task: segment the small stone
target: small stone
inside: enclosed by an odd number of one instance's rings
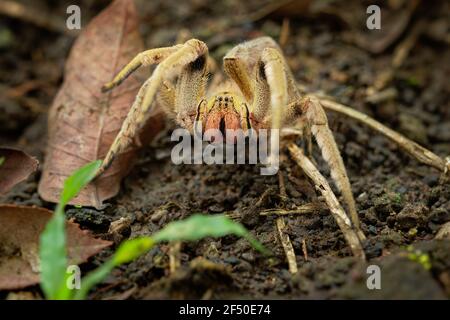
[[[364,213],[363,220],[365,223],[370,225],[369,228],[375,226],[378,221],[378,220],[373,209],[370,209],[365,212]]]
[[[421,227],[424,223],[429,212],[429,208],[422,204],[407,204],[403,210],[395,216],[395,226],[400,229],[405,231],[416,227]]]
[[[127,217],[123,217],[115,221],[111,222],[108,232],[108,233],[115,244],[118,244],[124,240],[124,238],[128,238],[131,234],[131,219]]]
[[[255,261],[255,257],[254,254],[253,254],[249,252],[246,252],[242,254],[242,258],[249,262],[253,262]]]
[[[161,218],[169,213],[167,209],[158,209],[151,215],[150,220],[155,223],[159,221]]]
[[[368,199],[368,195],[367,192],[365,192],[361,193],[359,196],[358,194],[357,200],[361,202],[364,201],[366,201]]]
[[[377,233],[377,228],[375,226],[371,225],[369,225],[368,228],[369,232],[374,235],[378,234]]]
[[[218,204],[214,204],[214,205],[209,206],[208,210],[213,213],[221,213],[225,211],[224,207],[222,205]]]
[[[439,179],[439,175],[432,174],[428,174],[430,175],[425,176],[423,180],[428,186],[433,187],[437,185],[438,185]]]
[[[131,219],[127,217],[121,217],[120,219],[115,221],[111,222],[108,232],[109,233],[115,233],[124,234],[130,231]]]
[[[228,257],[224,259],[225,262],[231,264],[231,265],[235,265],[239,263],[240,263],[240,261],[237,257],[231,256],[232,257]]]
[[[370,243],[365,249],[367,259],[370,259],[375,258],[381,256],[384,246],[382,242],[376,242],[376,243],[372,245]]]

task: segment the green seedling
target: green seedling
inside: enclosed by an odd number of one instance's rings
[[[65,181],[62,193],[54,214],[46,226],[40,237],[40,247],[39,245],[41,287],[45,295],[49,299],[68,299],[70,292],[67,288],[66,284],[67,256],[64,209],[67,203],[78,194],[78,192],[90,182],[94,178],[96,170],[101,166],[101,161],[97,161],[88,164],[78,170]]]
[[[95,285],[100,282],[110,273],[113,268],[132,261],[147,252],[159,242],[186,241],[194,241],[209,237],[222,237],[228,235],[234,235],[247,239],[253,247],[264,254],[268,254],[268,251],[240,224],[235,222],[223,215],[206,216],[208,215],[195,214],[184,220],[173,222],[169,224],[161,230],[153,235],[148,237],[141,237],[125,241],[120,246],[112,258],[97,269],[88,274],[81,282],[81,289],[76,291],[74,295],[74,299],[84,299],[91,288]]]
[[[90,289],[101,281],[116,267],[134,260],[148,251],[158,243],[168,241],[195,241],[207,237],[222,237],[228,235],[233,235],[245,238],[256,249],[264,254],[269,252],[240,224],[235,222],[223,215],[217,215],[211,216],[196,214],[184,220],[173,222],[151,236],[132,239],[123,242],[112,257],[105,263],[82,279],[80,290],[71,289],[66,285],[68,277],[67,272],[67,255],[65,229],[64,207],[79,191],[91,181],[100,165],[100,162],[93,162],[76,171],[73,175],[66,180],[60,201],[53,217],[49,222],[41,236],[40,248],[41,270],[41,286],[47,299],[85,299]]]
[[[430,256],[426,253],[422,252],[421,250],[415,249],[414,250],[413,246],[408,246],[406,250],[408,251],[408,255],[407,256],[409,260],[419,263],[425,270],[429,271],[432,267]]]

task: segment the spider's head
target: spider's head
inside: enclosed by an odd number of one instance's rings
[[[245,132],[250,129],[249,114],[246,104],[242,101],[240,97],[230,92],[221,92],[213,97],[199,109],[198,115],[203,127],[203,133],[210,134],[210,142],[221,142],[224,137],[227,144],[232,144],[236,143],[236,138],[232,133],[238,130],[242,130]]]

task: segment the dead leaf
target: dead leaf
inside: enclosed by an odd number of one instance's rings
[[[0,205],[0,290],[13,290],[22,288],[39,283],[39,255],[38,248],[40,235],[53,213],[48,210],[43,208],[9,205]],[[69,264],[79,264],[85,262],[90,257],[98,253],[103,249],[111,245],[111,242],[93,238],[87,231],[81,230],[77,224],[69,221],[66,224],[66,231],[68,247]]]
[[[10,191],[12,187],[21,182],[27,179],[31,174],[37,170],[39,162],[34,158],[19,150],[10,148],[0,148],[0,194],[4,194]]]
[[[39,185],[39,193],[45,201],[57,202],[65,179],[74,171],[89,162],[104,158],[132,104],[142,82],[142,73],[130,76],[121,86],[109,93],[101,93],[102,85],[112,80],[115,74],[137,54],[143,50],[143,42],[138,31],[138,16],[133,0],[116,0],[88,24],[74,44],[65,67],[65,80],[54,101],[49,114],[49,143],[42,178]],[[73,204],[93,206],[99,208],[104,200],[115,196],[119,191],[121,179],[126,175],[131,167],[138,146],[134,146],[129,150],[119,155],[110,168],[99,178],[85,188],[69,203]],[[162,128],[161,113],[155,114],[149,122],[143,141],[144,144],[154,137]]]

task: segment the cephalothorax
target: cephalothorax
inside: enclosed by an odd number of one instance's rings
[[[277,129],[299,125],[305,126],[315,137],[323,156],[330,166],[332,177],[341,191],[348,208],[355,228],[360,231],[355,204],[346,170],[333,136],[328,126],[327,118],[319,101],[311,97],[303,97],[298,89],[292,74],[279,47],[274,40],[268,37],[262,37],[239,45],[230,50],[223,60],[224,70],[229,79],[207,87],[211,67],[206,44],[199,40],[192,39],[182,44],[169,47],[153,49],[138,54],[112,81],[103,87],[104,91],[110,90],[121,83],[133,72],[140,67],[158,64],[150,78],[143,84],[121,129],[104,160],[98,174],[102,173],[112,162],[116,154],[125,150],[132,142],[139,128],[143,126],[149,115],[152,106],[157,99],[165,112],[181,126],[192,131],[197,120],[202,123],[202,130],[217,129],[224,133],[226,129],[258,130],[262,128]],[[279,142],[272,139],[270,144]],[[176,84],[172,83],[177,75]],[[363,238],[362,232],[358,234]]]

